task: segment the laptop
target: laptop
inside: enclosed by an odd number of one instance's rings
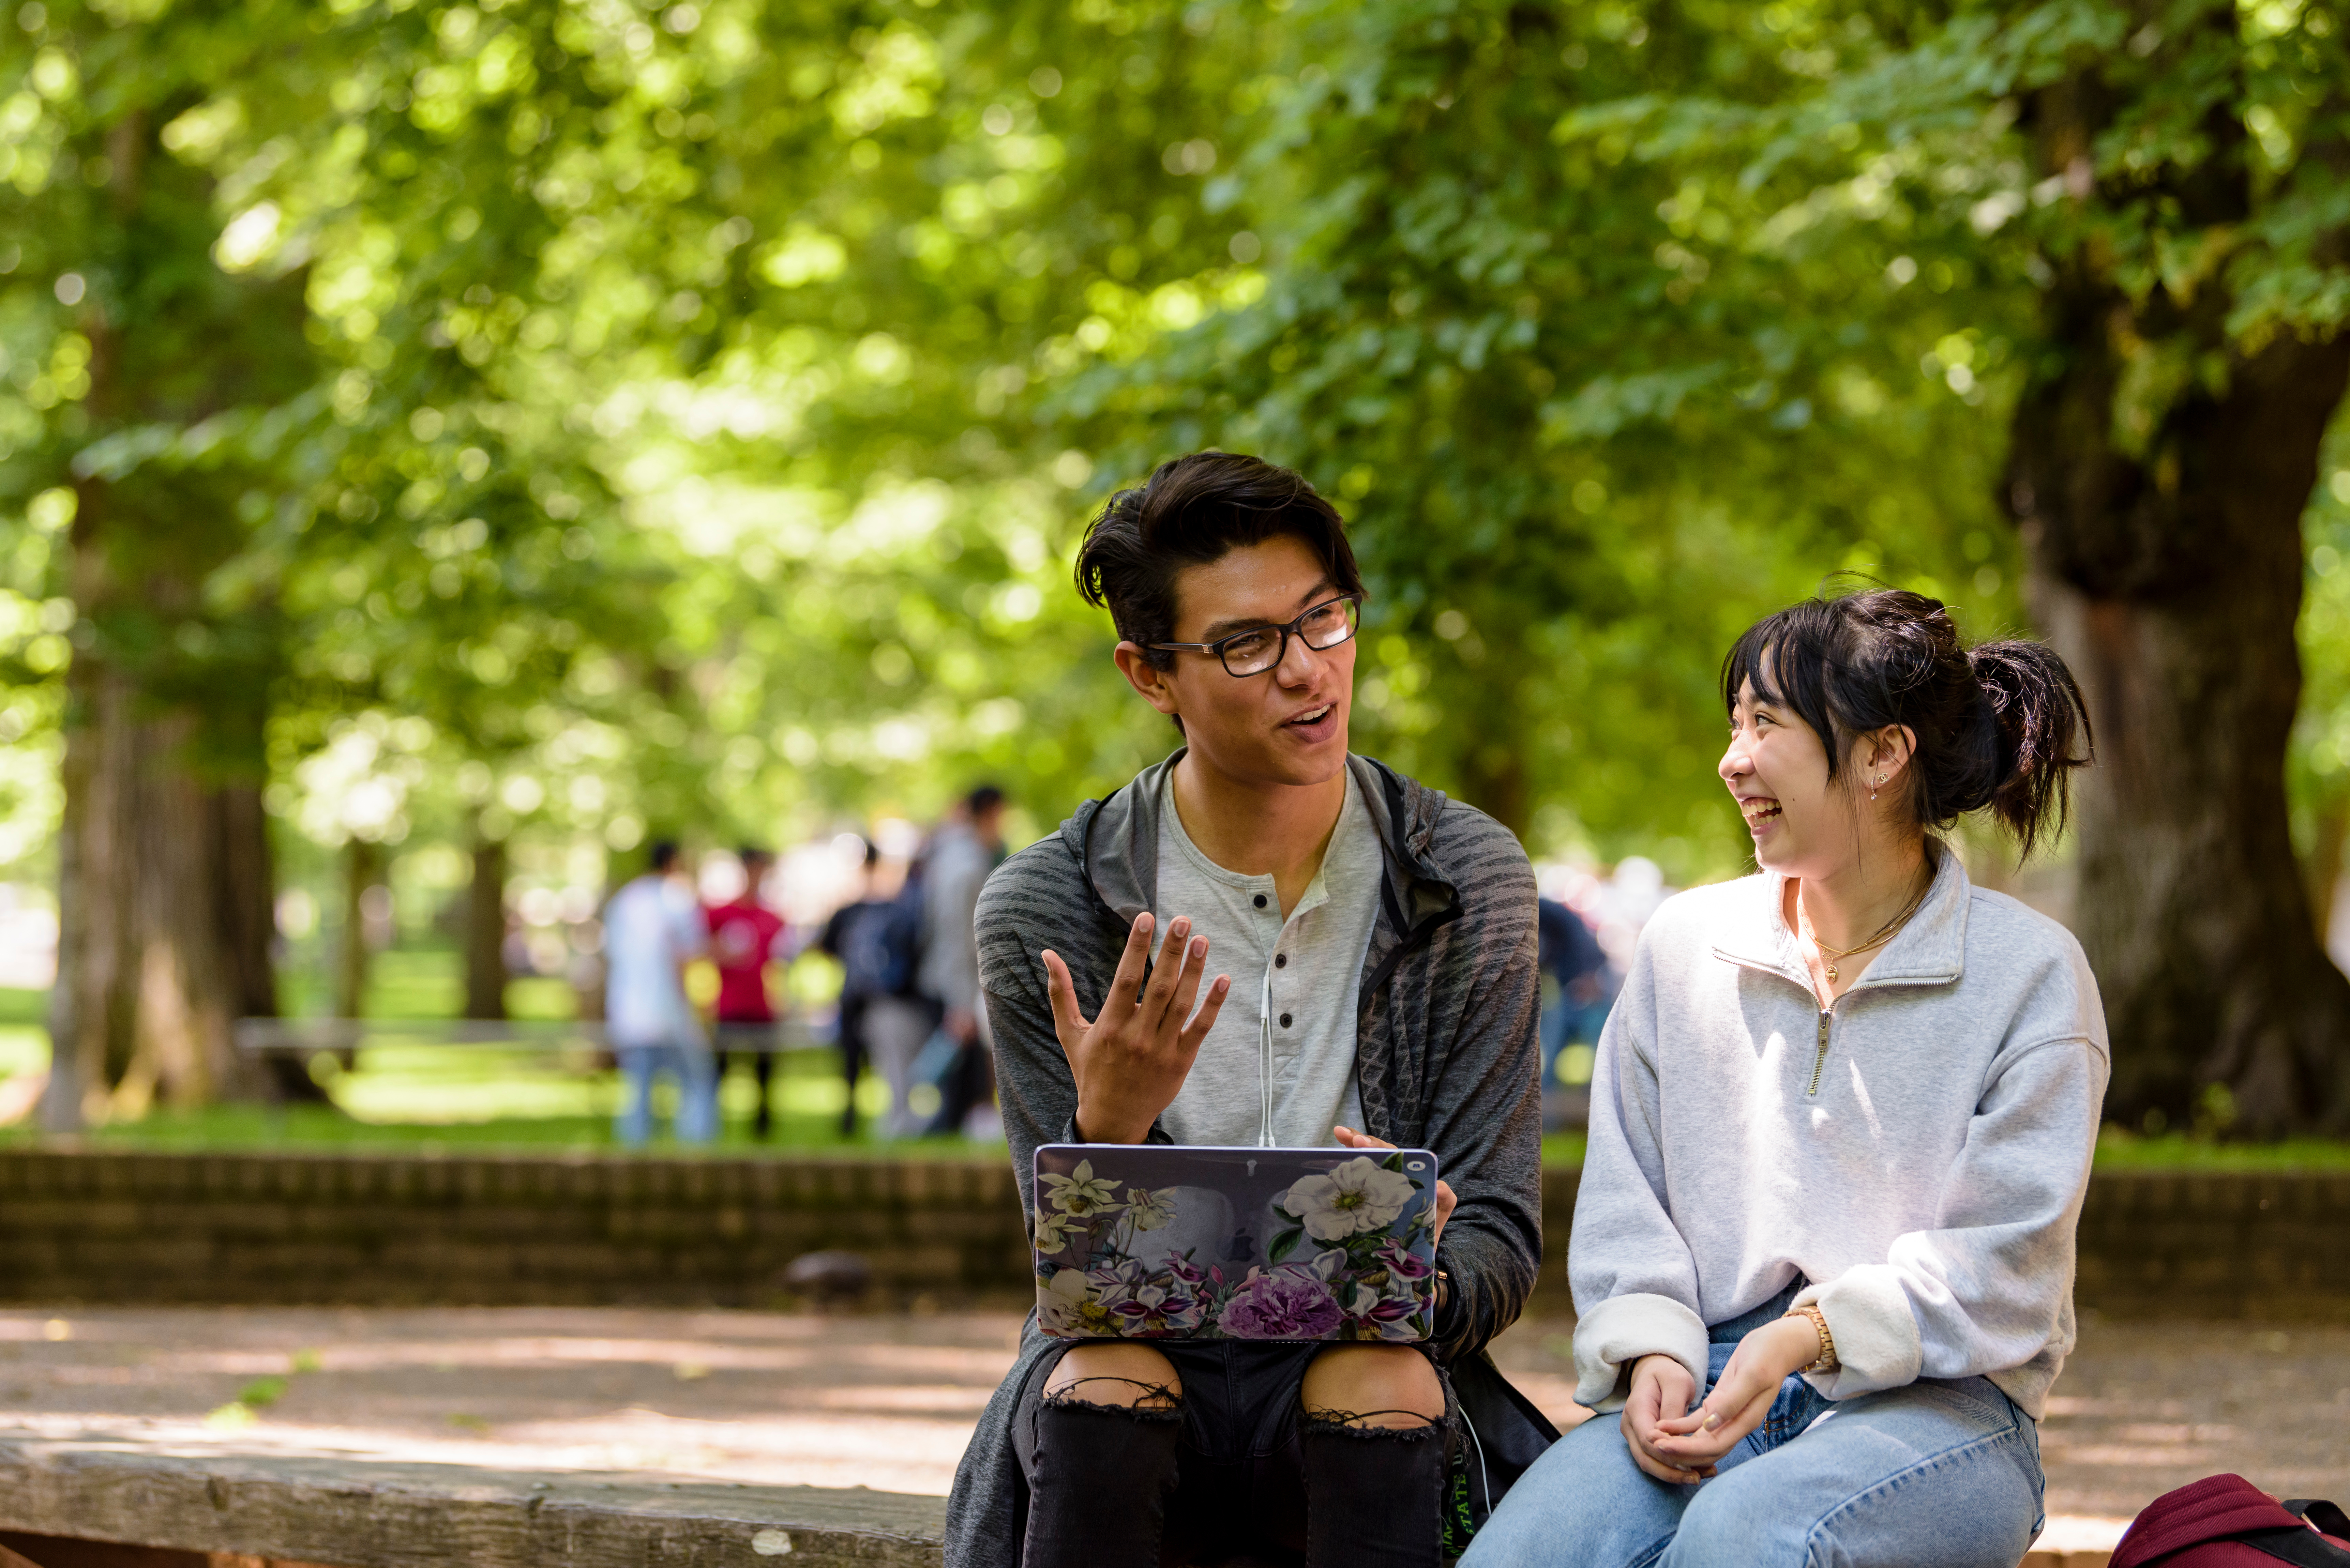
[[[1040,1329],[1054,1337],[1414,1342],[1429,1338],[1435,1303],[1434,1203],[1439,1162],[1430,1151],[1047,1144],[1035,1153],[1034,1249]]]

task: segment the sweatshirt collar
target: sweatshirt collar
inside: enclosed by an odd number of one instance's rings
[[[1169,774],[1189,749],[1182,746],[1101,802],[1088,802],[1062,826],[1062,836],[1103,903],[1127,925],[1155,903],[1160,810]],[[1350,753],[1347,763],[1378,835],[1383,858],[1382,896],[1396,898],[1399,928],[1407,929],[1460,909],[1460,892],[1430,858],[1433,831],[1446,796],[1368,758]]]
[[[1895,985],[1950,983],[1962,978],[1967,917],[1970,903],[1970,883],[1959,855],[1929,836],[1926,851],[1937,863],[1933,883],[1918,911],[1870,964],[1852,990]],[[1811,982],[1799,941],[1784,919],[1786,877],[1768,871],[1753,880],[1762,905],[1739,920],[1737,929],[1713,946],[1716,956],[1727,961],[1781,973],[1808,989]]]

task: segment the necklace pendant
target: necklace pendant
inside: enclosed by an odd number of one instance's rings
[[[1831,983],[1835,982],[1839,977],[1838,971],[1835,963],[1829,963],[1825,966],[1825,974]]]

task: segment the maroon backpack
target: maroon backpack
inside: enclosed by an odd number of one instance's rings
[[[2350,1568],[2350,1518],[2332,1501],[2301,1500],[2280,1502],[2235,1474],[2210,1476],[2158,1498],[2138,1514],[2110,1559],[2109,1568],[2271,1568],[2280,1562],[2305,1568]]]

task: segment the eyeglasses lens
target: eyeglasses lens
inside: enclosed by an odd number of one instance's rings
[[[1259,673],[1273,667],[1279,659],[1283,636],[1277,629],[1245,634],[1223,644],[1222,649],[1223,661],[1228,670],[1235,676]]]
[[[1271,669],[1280,660],[1285,646],[1283,632],[1276,628],[1241,635],[1220,645],[1226,670],[1234,676],[1254,675]],[[1312,649],[1326,650],[1347,641],[1356,631],[1359,608],[1352,599],[1346,599],[1317,607],[1298,623],[1296,632]]]
[[[1353,634],[1356,626],[1357,607],[1352,600],[1343,600],[1315,608],[1301,625],[1300,631],[1309,646],[1318,650],[1334,647]]]

